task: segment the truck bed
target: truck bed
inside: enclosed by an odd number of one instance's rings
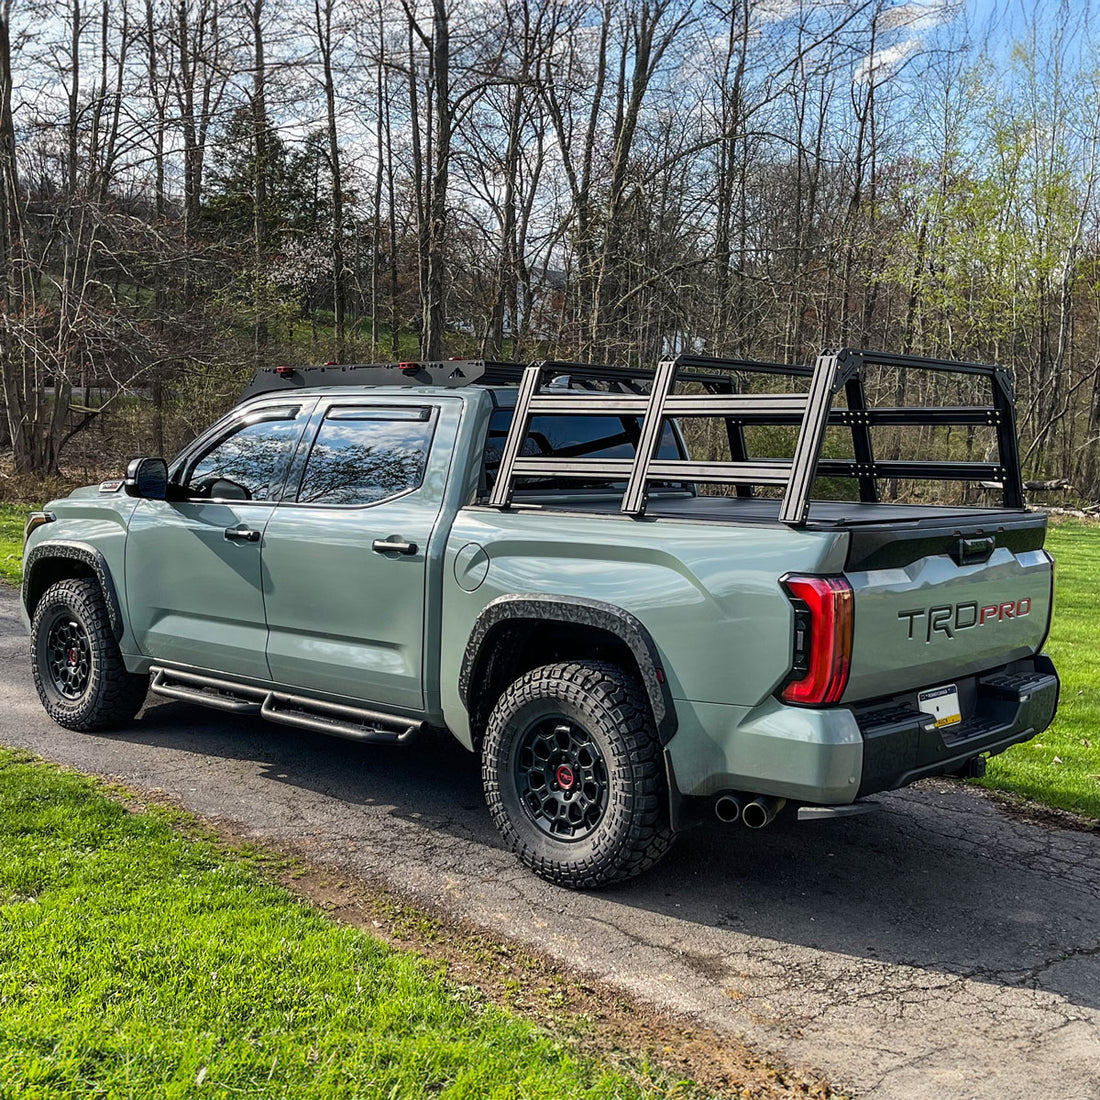
[[[806,527],[841,528],[879,524],[938,525],[946,521],[966,525],[998,525],[1028,517],[1041,526],[1045,522],[1043,516],[1022,510],[988,507],[922,505],[841,501],[811,501]],[[720,496],[698,496],[652,494],[646,512],[647,517],[713,522],[778,524],[781,501],[776,498]],[[582,494],[562,492],[558,494],[541,493],[529,499],[546,507],[601,514],[620,514],[621,496],[586,496]],[[525,501],[521,492],[517,497],[517,505]]]

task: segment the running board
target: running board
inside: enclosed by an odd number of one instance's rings
[[[193,702],[234,713],[260,713],[262,704],[267,692],[211,676],[155,666],[150,667],[152,678],[150,689],[153,693],[175,699]]]
[[[408,744],[421,730],[424,723],[397,715],[348,704],[331,703],[298,695],[250,686],[216,676],[152,665],[151,692],[165,697],[191,702],[237,714],[257,714],[272,721],[358,741],[393,744]]]

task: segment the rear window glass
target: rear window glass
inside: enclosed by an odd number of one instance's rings
[[[348,409],[330,414],[322,424],[309,457],[297,499],[299,503],[338,505],[372,504],[417,488],[422,482],[431,443],[433,424],[419,409],[407,417],[371,413]]]
[[[605,459],[632,459],[635,455],[642,419],[634,416],[579,416],[545,415],[532,417],[521,453],[523,457],[547,457]],[[492,414],[485,450],[485,464],[488,487],[492,486],[496,478],[505,442],[513,416],[514,409],[498,409]],[[528,478],[516,480],[517,489],[527,490],[551,487],[576,488],[598,488],[621,492],[626,484],[621,481],[537,478]],[[666,422],[658,452],[658,459],[674,459],[684,457],[671,424]],[[654,488],[662,487],[662,483],[653,483]]]

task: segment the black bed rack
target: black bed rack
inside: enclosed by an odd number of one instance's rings
[[[1010,375],[1000,366],[860,350],[846,349],[821,354],[813,367],[686,355],[664,361],[652,372],[617,370],[617,379],[649,380],[649,392],[592,392],[582,388],[543,385],[548,375],[573,374],[560,362],[538,362],[522,370],[513,419],[502,452],[500,467],[488,504],[500,508],[510,507],[516,481],[525,478],[575,478],[626,483],[620,511],[635,517],[644,516],[650,484],[668,481],[733,484],[740,495],[749,495],[752,486],[775,486],[784,490],[778,518],[796,527],[807,522],[812,485],[817,475],[855,478],[862,503],[878,502],[877,479],[918,479],[1000,483],[1006,509],[1024,507]],[[633,415],[641,418],[639,441],[633,459],[522,456],[532,415]],[[950,407],[867,407],[863,369],[870,366],[928,370],[989,378],[993,404]],[[881,425],[985,425],[996,429],[999,462],[875,460],[870,428]],[[725,420],[732,461],[719,462],[656,458],[666,419],[678,417],[713,417]],[[744,425],[799,425],[793,459],[749,459],[745,448]],[[733,375],[725,372],[768,374],[810,379],[808,393],[737,393]],[[854,453],[852,459],[821,459],[825,430],[832,424],[850,428]],[[702,394],[674,393],[677,382],[701,382]],[[847,408],[832,409],[833,399],[844,389]]]
[[[806,523],[813,480],[820,475],[856,479],[861,503],[877,502],[879,478],[999,483],[1007,509],[1024,508],[1011,377],[1001,366],[864,350],[844,349],[819,355],[814,366],[684,354],[648,369],[544,359],[529,365],[485,359],[266,368],[255,373],[242,398],[314,387],[381,386],[458,388],[472,385],[517,387],[515,411],[502,452],[500,467],[488,503],[496,508],[510,507],[517,480],[534,477],[626,482],[620,511],[635,517],[644,516],[652,482],[730,483],[739,496],[751,496],[753,485],[783,488],[780,521],[797,527]],[[638,416],[641,426],[635,457],[625,459],[522,455],[532,415],[605,415]],[[868,407],[863,374],[868,366],[927,370],[990,379],[992,404],[943,407]],[[990,426],[996,431],[998,462],[876,460],[873,452],[872,426]],[[712,417],[724,420],[731,461],[715,462],[657,458],[665,421],[677,417]],[[800,428],[793,459],[753,459],[748,456],[744,429],[748,425],[786,425]],[[809,380],[808,392],[740,393],[745,374]],[[829,425],[850,428],[854,456],[850,459],[821,459],[821,448]],[[674,393],[677,384],[697,383],[703,393]],[[847,407],[831,407],[842,389]]]

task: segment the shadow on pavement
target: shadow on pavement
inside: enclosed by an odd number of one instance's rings
[[[802,824],[783,817],[761,832],[713,823],[683,834],[669,858],[642,878],[600,895],[608,904],[631,907],[740,934],[1012,986],[1036,987],[1060,993],[1081,1006],[1100,1007],[1100,948],[1072,952],[1077,964],[1071,975],[1058,966],[1067,952],[1057,945],[1096,943],[1100,838],[1015,823],[969,792],[932,786],[901,797],[888,797],[881,812],[854,819]],[[428,734],[408,748],[363,745],[275,726],[255,717],[230,718],[183,703],[169,702],[150,706],[130,729],[102,737],[257,763],[264,778],[315,792],[351,806],[370,806],[475,844],[501,848],[483,803],[477,759],[446,734]],[[1075,851],[1089,856],[1084,865],[1074,859]]]

